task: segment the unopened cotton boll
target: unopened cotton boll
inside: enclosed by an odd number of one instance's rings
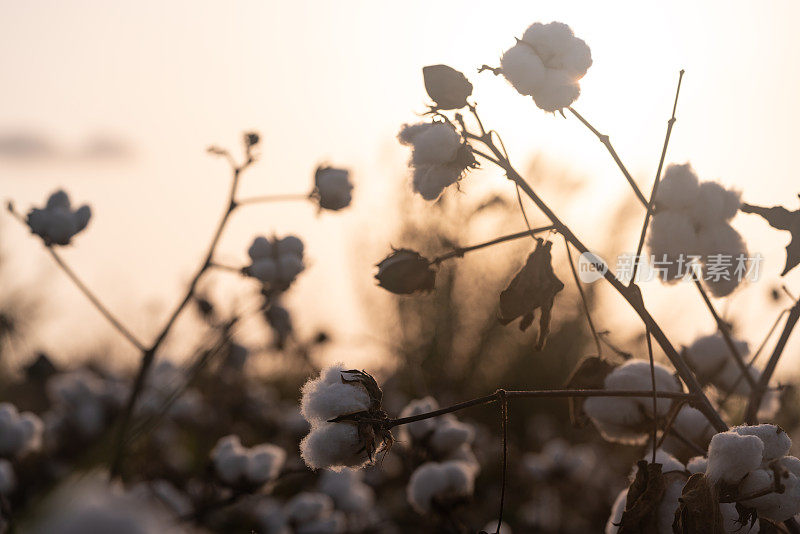
[[[407,488],[407,500],[418,513],[425,514],[431,512],[434,501],[440,504],[444,504],[466,498],[472,494],[474,487],[475,472],[473,467],[463,462],[457,461],[449,461],[441,463],[428,462],[418,467],[410,477]]]
[[[311,379],[302,387],[301,412],[310,423],[322,423],[341,415],[354,413],[367,410],[370,404],[370,397],[363,384],[351,382],[347,383],[343,382],[343,374],[346,370],[342,364],[335,364],[322,370],[317,378]]]
[[[668,166],[659,184],[656,196],[656,204],[659,209],[664,209],[674,211],[681,211],[686,210],[692,206],[696,202],[699,190],[699,179],[689,163],[684,164],[672,164]]]
[[[584,41],[574,36],[572,30],[565,24],[557,22],[547,24],[535,23],[526,30],[521,39],[501,56],[501,71],[504,76],[520,94],[532,96],[537,106],[546,111],[553,112],[569,106],[576,100],[580,92],[578,81],[585,75],[592,62],[590,50]]]
[[[706,475],[712,482],[724,481],[733,484],[737,483],[751,471],[761,466],[764,444],[758,437],[751,435],[742,435],[738,433],[729,431],[716,434],[711,440],[708,452],[708,463]]]
[[[14,405],[7,403],[0,403],[0,457],[14,457],[21,456],[40,447],[42,438],[43,425],[39,417],[30,412],[19,413]]]

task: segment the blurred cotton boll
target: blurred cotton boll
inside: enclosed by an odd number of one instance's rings
[[[294,533],[299,534],[333,534],[345,531],[346,522],[341,512],[335,511],[333,501],[329,496],[322,493],[308,492],[303,492],[298,494],[287,503],[284,512],[288,523],[295,526]]]
[[[583,40],[576,37],[568,25],[558,22],[552,22],[548,24],[535,23],[526,30],[522,38],[501,56],[501,71],[504,76],[520,94],[531,96],[539,108],[549,112],[561,110],[571,105],[578,97],[580,93],[579,81],[586,73],[592,62],[590,49]]]
[[[340,210],[350,205],[352,198],[353,185],[351,183],[348,170],[329,167],[319,167],[315,173],[315,188],[311,195],[318,200],[320,208],[335,211]]]
[[[47,245],[68,245],[73,236],[85,229],[91,217],[91,209],[87,204],[73,211],[67,192],[59,190],[50,195],[44,208],[32,208],[27,214],[27,223],[33,233],[41,237]]]
[[[305,268],[303,261],[304,246],[301,240],[295,236],[288,236],[280,239],[276,238],[269,240],[262,236],[255,238],[248,251],[252,263],[242,271],[247,275],[257,279],[270,289],[280,291],[285,291]]]
[[[418,513],[425,514],[431,512],[434,507],[448,507],[472,495],[476,471],[473,465],[459,461],[449,461],[441,463],[431,462],[423,464],[412,473],[407,488],[407,500]]]
[[[274,445],[265,443],[249,448],[242,446],[240,439],[237,435],[230,435],[220,439],[212,451],[211,456],[218,476],[226,483],[235,486],[260,486],[275,479],[279,474],[287,455],[281,448]]]
[[[41,446],[43,426],[42,421],[34,414],[30,412],[19,413],[14,405],[7,403],[0,403],[0,457],[12,458],[24,455],[28,452],[36,450]]]
[[[375,494],[372,488],[363,482],[363,471],[359,470],[346,469],[339,472],[325,471],[320,478],[318,489],[332,498],[337,508],[347,513],[355,514],[368,512],[374,505],[375,499]]]
[[[13,492],[16,488],[16,478],[12,463],[8,460],[4,459],[0,459],[0,496],[7,495]]]

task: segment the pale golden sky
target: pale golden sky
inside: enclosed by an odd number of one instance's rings
[[[373,275],[372,261],[349,259],[355,233],[375,247],[388,242],[396,222],[385,216],[393,184],[404,176],[405,149],[392,140],[400,124],[414,120],[426,100],[419,69],[426,64],[447,63],[468,73],[485,120],[502,134],[512,156],[524,169],[527,159],[538,152],[587,182],[582,208],[564,214],[587,241],[604,238],[603,205],[630,193],[603,147],[576,121],[545,114],[499,78],[474,72],[482,63],[497,65],[499,56],[531,22],[565,21],[591,47],[594,63],[581,83],[582,95],[574,106],[611,138],[624,161],[646,191],[653,179],[679,69],[687,69],[668,161],[691,161],[701,176],[741,188],[748,202],[796,207],[795,126],[800,120],[800,38],[796,28],[800,7],[796,2],[521,2],[405,1],[182,2],[26,1],[0,0],[0,136],[24,133],[47,139],[58,150],[47,158],[0,158],[0,193],[26,208],[62,185],[76,200],[92,203],[94,220],[64,255],[119,315],[144,337],[150,337],[200,258],[223,204],[228,182],[226,165],[203,154],[209,143],[235,147],[242,129],[258,129],[264,137],[263,160],[244,177],[243,193],[307,192],[313,170],[321,161],[352,168],[357,186],[354,206],[346,213],[317,216],[310,205],[261,206],[237,215],[221,247],[221,257],[232,263],[243,262],[247,245],[256,234],[298,232],[306,241],[310,266],[289,299],[305,309],[309,326],[334,322],[347,309],[346,334],[358,338],[366,324],[357,306],[364,279]],[[39,344],[69,352],[83,345],[76,329],[109,333],[107,327],[50,264],[41,247],[8,217],[2,218],[1,245],[12,254],[15,282],[41,282],[51,296]],[[766,281],[739,292],[732,305],[742,320],[747,337],[758,338],[776,312],[763,296],[782,269],[786,238],[752,216],[739,215],[734,222],[753,251],[766,255]],[[713,325],[704,315],[675,313],[676,298],[700,305],[691,288],[667,289],[651,283],[646,289],[655,311],[673,320],[674,341],[682,344]],[[128,154],[102,159],[78,155],[97,136],[122,144]],[[473,187],[509,188],[502,177],[486,172]],[[609,318],[609,328],[635,324],[627,313]],[[796,271],[784,281],[800,293],[800,275]],[[247,292],[248,284],[232,284],[231,291]]]

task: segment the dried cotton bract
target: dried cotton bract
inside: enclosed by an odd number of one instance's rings
[[[558,22],[552,22],[548,24],[535,23],[526,30],[521,40],[502,55],[501,62],[501,71],[504,76],[520,94],[531,96],[539,108],[549,112],[560,110],[571,105],[578,97],[580,93],[579,81],[586,73],[592,62],[590,50],[584,41],[576,37],[568,25]]]
[[[304,246],[302,241],[294,236],[289,236],[279,239],[275,237],[271,240],[262,236],[255,238],[248,251],[252,264],[244,268],[244,273],[259,280],[270,288],[282,291],[288,288],[295,279],[305,268],[303,261]]]
[[[323,370],[317,378],[308,381],[302,388],[301,413],[311,426],[311,431],[300,443],[301,455],[306,464],[313,469],[327,468],[336,471],[349,467],[362,467],[374,459],[375,455],[391,441],[391,435],[377,422],[386,419],[386,414],[381,409],[382,392],[372,377],[363,371],[346,370],[343,365],[337,364]]]
[[[233,486],[239,486],[258,487],[277,478],[285,461],[286,455],[285,451],[279,447],[267,443],[248,448],[242,446],[240,439],[237,435],[230,435],[220,439],[212,451],[211,455],[217,474],[222,481]]]
[[[585,401],[583,408],[605,439],[621,443],[640,444],[645,442],[652,427],[653,409],[653,398],[619,397],[591,397]],[[604,388],[611,390],[650,390],[652,385],[649,362],[641,360],[632,360],[614,369],[604,380]],[[660,391],[681,392],[681,385],[667,368],[659,364],[655,364],[656,387]],[[671,405],[670,399],[658,398],[657,403],[658,417],[666,417]]]
[[[32,208],[27,215],[27,223],[33,233],[41,237],[47,245],[65,245],[69,244],[73,236],[85,229],[91,217],[91,209],[87,204],[73,211],[67,192],[59,190],[50,195],[44,208]]]
[[[315,173],[315,186],[311,196],[317,200],[321,209],[325,209],[335,211],[340,210],[350,205],[352,198],[353,185],[350,181],[348,170],[324,166],[320,166]]]
[[[459,181],[468,169],[475,167],[477,163],[469,146],[465,143],[453,126],[444,122],[432,122],[403,126],[397,137],[401,143],[412,147],[412,156],[409,164],[413,171],[413,189],[426,200],[436,200],[447,187]]]

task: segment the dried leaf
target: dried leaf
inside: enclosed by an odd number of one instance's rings
[[[785,266],[781,276],[785,275],[800,263],[800,210],[790,211],[783,207],[777,206],[768,208],[743,204],[741,208],[741,212],[757,214],[763,218],[774,228],[781,230],[789,231],[791,235],[791,240],[786,249],[787,254]]]
[[[598,356],[591,356],[583,359],[572,372],[565,385],[566,388],[573,389],[603,389],[605,378],[616,366],[610,362]],[[570,397],[569,401],[571,422],[576,426],[583,427],[588,423],[589,419],[583,410],[584,398]]]
[[[724,534],[723,521],[719,506],[719,500],[713,485],[709,483],[704,474],[698,473],[690,477],[683,488],[673,524],[673,532],[677,534]]]
[[[553,243],[537,238],[537,245],[535,249],[529,256],[525,264],[512,280],[508,287],[501,293],[500,300],[499,321],[505,325],[521,317],[520,329],[525,331],[533,321],[535,309],[540,309],[540,327],[536,350],[541,350],[546,342],[554,299],[557,293],[563,289],[564,285],[555,274],[553,270],[550,250]]]
[[[464,74],[446,65],[440,64],[423,67],[424,82],[427,93],[436,104],[436,109],[447,110],[459,109],[467,105],[466,98],[472,94],[473,87]]]
[[[625,509],[621,518],[618,534],[649,534],[658,531],[658,508],[666,489],[666,480],[661,471],[662,464],[656,463],[649,464],[644,460],[640,460],[637,465],[637,473],[628,491]]]

